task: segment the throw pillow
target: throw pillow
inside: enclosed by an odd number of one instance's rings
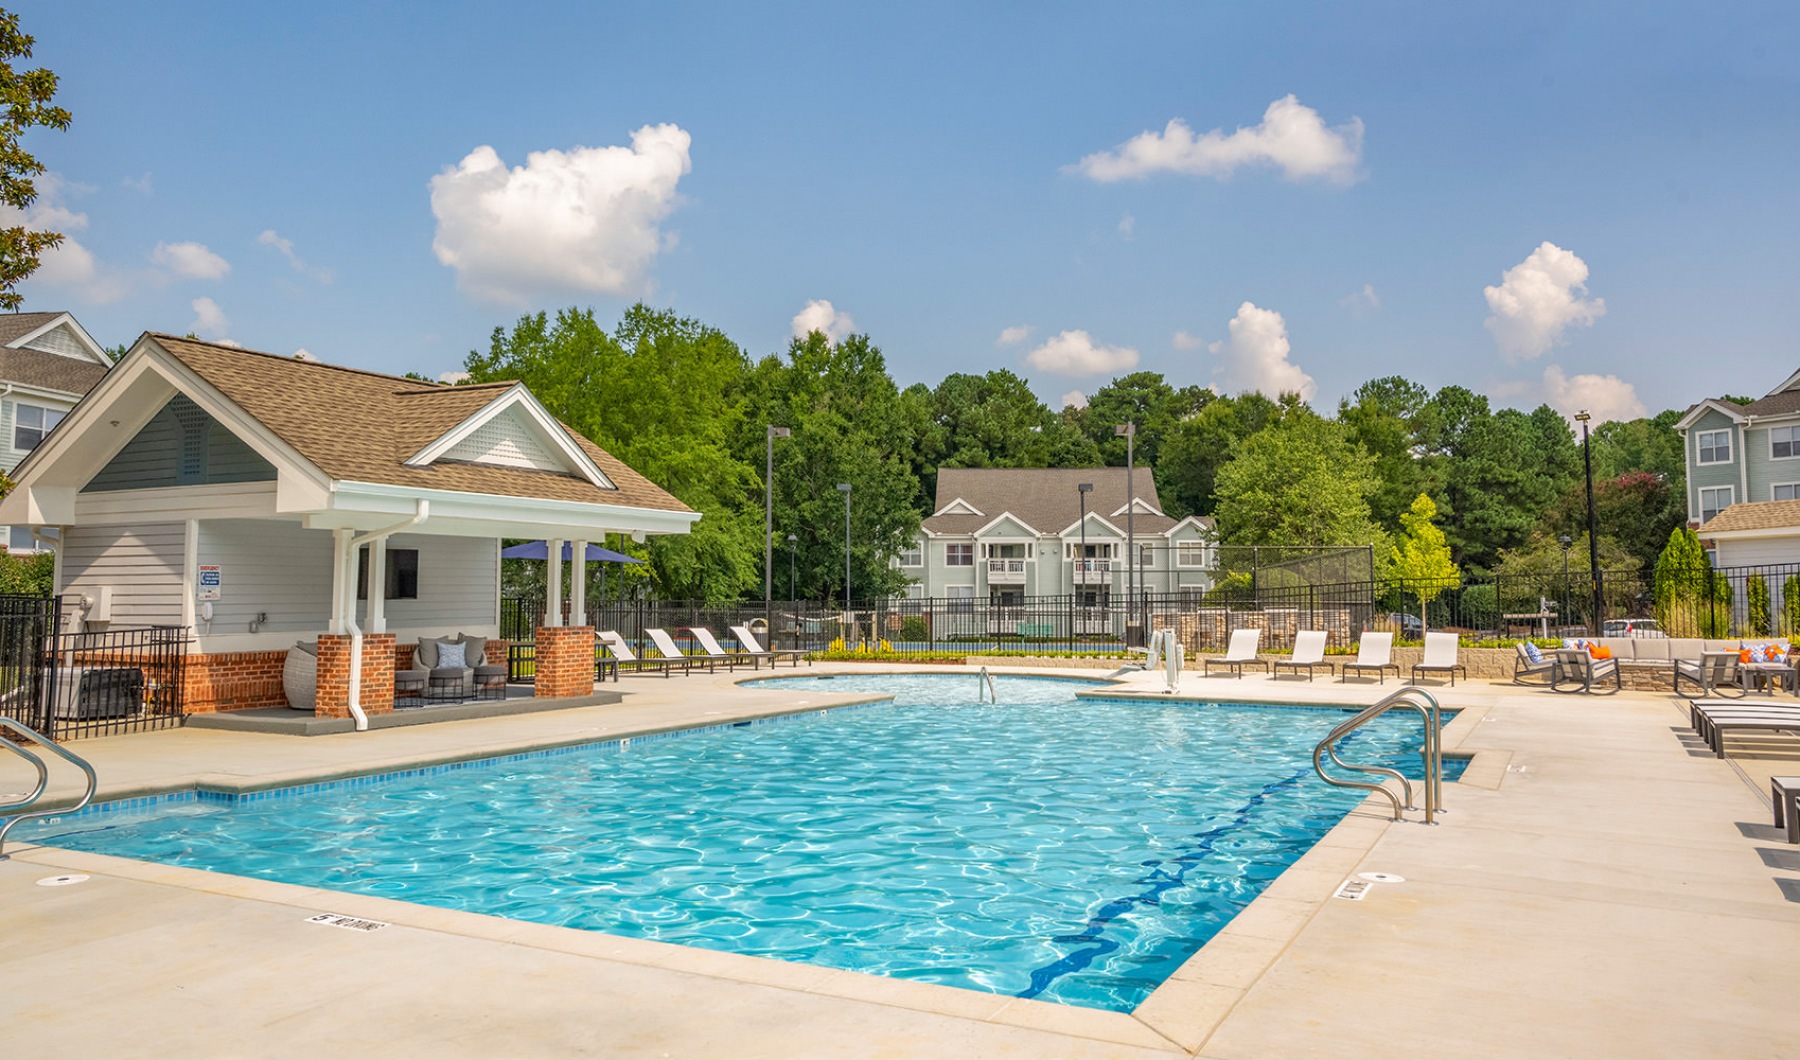
[[[1740,648],[1739,653],[1739,662],[1746,664],[1752,662],[1752,653],[1751,649],[1745,648]]]
[[[438,655],[437,648],[438,642],[431,638],[421,637],[414,655],[414,667],[428,670],[436,668]]]
[[[464,666],[473,667],[487,665],[486,653],[487,638],[468,635],[462,636],[462,642],[464,649]]]
[[[1766,644],[1754,644],[1749,647],[1749,656],[1746,662],[1753,663],[1765,663],[1771,661],[1772,650],[1773,646]]]
[[[1614,657],[1610,648],[1601,644],[1590,643],[1588,646],[1588,651],[1592,659],[1597,661],[1602,660],[1607,660]]]
[[[1543,662],[1543,655],[1541,650],[1533,643],[1528,641],[1523,643],[1523,650],[1528,660],[1533,664],[1537,664]]]
[[[1565,638],[1562,642],[1563,649],[1585,649],[1589,642],[1583,638]]]
[[[460,669],[465,667],[465,645],[460,643],[439,643],[437,652],[438,664],[435,668],[442,669]]]

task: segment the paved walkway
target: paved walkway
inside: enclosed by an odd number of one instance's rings
[[[0,871],[0,988],[8,1002],[7,1050],[22,1055],[314,1056],[321,1050],[389,1056],[687,1056],[1372,1057],[1425,1049],[1479,1056],[1784,1056],[1800,1038],[1792,968],[1800,941],[1800,854],[1771,829],[1768,806],[1744,778],[1799,771],[1800,741],[1743,743],[1733,761],[1718,762],[1684,734],[1684,713],[1670,696],[1567,697],[1480,684],[1440,690],[1447,704],[1468,708],[1451,729],[1452,748],[1482,753],[1462,783],[1450,786],[1444,825],[1388,824],[1372,808],[1353,814],[1132,1015],[1085,1010],[64,851],[20,846]],[[248,791],[294,781],[814,708],[847,698],[731,687],[726,676],[626,678],[620,705],[307,739],[181,729],[81,742],[114,797],[205,784]],[[1183,691],[1217,698],[1373,702],[1375,686],[1188,677]],[[1357,870],[1403,875],[1355,903],[1328,896]],[[391,924],[369,933],[307,922],[323,911]],[[72,871],[91,875],[85,883],[47,888],[37,881]],[[20,789],[31,777],[0,766],[0,792]]]

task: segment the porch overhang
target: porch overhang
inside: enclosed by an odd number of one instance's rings
[[[687,533],[701,513],[497,495],[430,490],[371,483],[341,481],[333,483],[322,509],[301,513],[303,525],[313,529],[370,531],[410,515],[420,500],[429,501],[431,514],[419,532],[447,536],[585,540],[601,540],[610,533],[640,536]]]

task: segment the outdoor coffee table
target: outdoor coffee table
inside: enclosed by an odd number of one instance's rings
[[[1739,668],[1743,685],[1747,691],[1772,691],[1777,688],[1792,692],[1797,690],[1796,680],[1800,675],[1792,666],[1778,662],[1740,663]]]

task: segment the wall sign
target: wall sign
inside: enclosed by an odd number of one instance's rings
[[[200,565],[198,569],[198,601],[214,601],[221,599],[222,583],[222,571],[220,565]]]

